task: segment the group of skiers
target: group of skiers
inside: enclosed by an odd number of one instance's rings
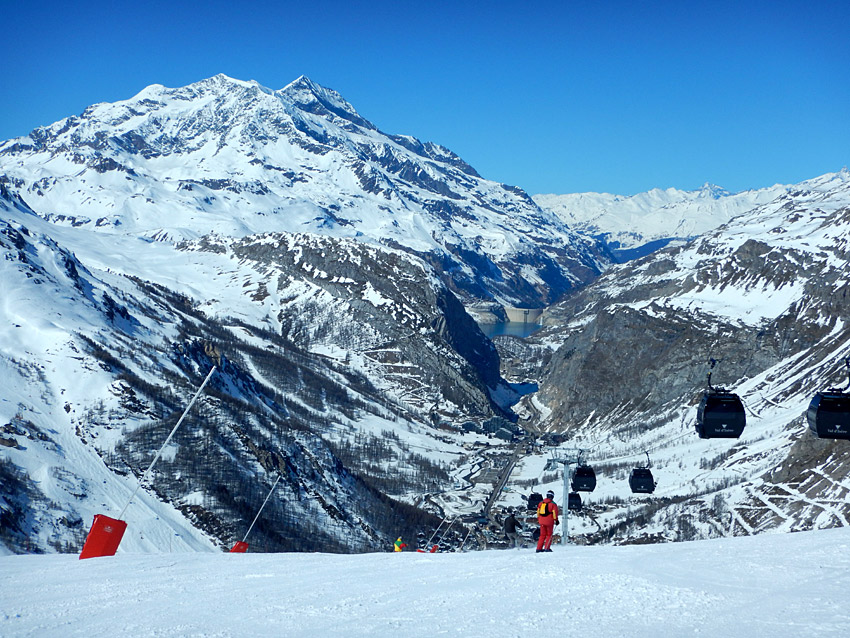
[[[559,509],[554,500],[554,493],[550,490],[536,508],[539,527],[539,534],[536,552],[551,552],[551,546],[554,527],[560,524],[559,519]],[[513,508],[509,508],[507,516],[503,524],[505,534],[513,548],[526,547],[518,530],[522,529],[515,515]]]
[[[559,509],[554,500],[554,492],[550,490],[539,504],[536,511],[540,529],[536,552],[552,552],[551,547],[554,527],[560,524],[559,517]],[[522,527],[516,517],[513,508],[508,508],[508,515],[504,521],[503,526],[505,534],[514,549],[526,546],[520,534]],[[394,544],[394,552],[401,552],[407,546],[400,536]]]

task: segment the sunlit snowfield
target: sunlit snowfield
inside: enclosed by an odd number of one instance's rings
[[[324,636],[529,636],[550,635],[573,636],[716,636],[731,637],[850,636],[847,593],[850,588],[850,528],[822,531],[648,546],[556,547],[552,554],[536,554],[532,549],[472,552],[461,554],[390,553],[357,555],[303,554],[127,554],[81,561],[71,555],[7,556],[0,558],[0,634],[4,636]]]

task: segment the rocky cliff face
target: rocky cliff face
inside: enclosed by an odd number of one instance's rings
[[[722,361],[714,378],[729,383],[752,376],[815,345],[847,321],[847,210],[848,177],[840,174],[805,191],[784,196],[683,247],[668,249],[648,258],[612,270],[553,311],[565,324],[551,337],[563,344],[553,357],[547,376],[559,382],[547,384],[543,395],[564,408],[556,410],[562,425],[583,421],[594,409],[599,416],[627,403],[639,411],[665,404],[701,387],[709,357]],[[636,406],[647,397],[652,397],[641,409]]]
[[[269,234],[236,240],[206,239],[181,245],[182,250],[211,252],[228,257],[254,272],[252,299],[268,308],[267,312],[279,322],[281,333],[304,348],[337,356],[354,357],[374,375],[390,386],[401,383],[397,389],[407,402],[454,419],[471,416],[488,417],[502,410],[490,400],[490,392],[502,389],[497,352],[456,298],[423,262],[402,251],[385,249],[357,242],[310,235]]]

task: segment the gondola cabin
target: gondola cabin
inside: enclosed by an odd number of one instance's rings
[[[568,494],[568,510],[575,511],[581,511],[582,507],[582,501],[581,497],[579,493],[574,491]]]
[[[540,503],[544,500],[542,494],[536,492],[532,492],[529,496],[527,500],[527,509],[530,511],[536,511]]]
[[[656,485],[650,468],[633,468],[629,478],[629,485],[632,493],[649,494],[653,493]]]
[[[572,477],[571,487],[574,492],[582,492],[580,491],[592,492],[596,486],[596,476],[593,468],[587,465],[579,465],[575,470]]]
[[[807,413],[809,427],[816,436],[827,439],[850,439],[850,394],[837,390],[831,390],[822,392],[817,392],[810,403]]]
[[[696,429],[700,438],[739,438],[746,426],[746,416],[743,404],[737,394],[719,390],[705,391],[698,408]]]

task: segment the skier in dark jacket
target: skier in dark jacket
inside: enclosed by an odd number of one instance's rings
[[[523,541],[522,542],[518,530],[522,530],[522,528],[515,516],[514,511],[511,507],[508,511],[508,515],[503,524],[505,534],[510,542],[512,547],[519,549],[521,545],[524,549],[525,545]]]

